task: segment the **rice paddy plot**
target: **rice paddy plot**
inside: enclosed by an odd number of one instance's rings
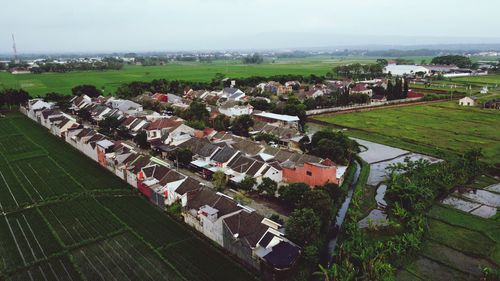
[[[16,133],[17,132],[15,127],[10,123],[8,119],[4,118],[0,118],[0,138],[2,138]]]
[[[111,280],[119,281],[132,280],[149,280],[153,281],[160,280],[166,280],[170,281],[183,280],[181,276],[171,267],[167,264],[163,262],[159,256],[133,235],[129,233],[126,233],[83,248],[78,249],[71,253],[80,271],[86,279],[95,281],[100,280],[106,281]]]
[[[80,243],[106,237],[106,236],[124,229],[124,226],[92,198],[77,198],[69,201],[48,205],[41,208],[42,213],[46,218],[61,240],[66,247]]]
[[[407,150],[411,150],[426,153],[434,150],[434,154],[446,152],[452,152],[456,154],[463,154],[467,149],[476,148],[481,148],[484,155],[484,160],[491,164],[498,164],[500,157],[500,133],[494,124],[500,124],[500,110],[484,110],[477,108],[459,106],[457,102],[440,102],[431,104],[381,109],[363,112],[320,116],[314,118],[333,124],[349,128],[346,133],[352,136],[401,148]]]
[[[86,190],[113,189],[129,188],[131,187],[113,174],[104,170],[95,162],[62,140],[48,133],[46,129],[33,121],[19,114],[11,114],[18,117],[10,118],[18,131],[48,152],[49,157],[55,161],[62,170],[61,171],[69,174],[79,182]]]
[[[48,154],[40,148],[31,143],[27,138],[22,135],[8,135],[0,138],[0,153],[9,161],[13,161],[42,156]]]
[[[52,255],[61,251],[61,247],[40,215],[35,209],[25,210],[25,211],[7,215],[0,218],[0,251],[1,255],[0,266],[0,272],[28,265],[33,262],[38,261],[43,261]]]
[[[185,274],[188,280],[212,281],[225,280],[252,280],[249,275],[243,277],[241,268],[238,267],[231,263],[227,257],[222,257],[221,254],[211,250],[209,251],[204,244],[204,242],[198,239],[191,239],[170,245],[161,251],[161,254],[177,268],[181,268],[183,269],[182,273]],[[221,257],[228,260],[225,262],[220,262]]]
[[[6,215],[0,212],[0,280],[30,280],[30,274],[36,280],[57,280],[56,275],[62,280],[75,279],[69,266],[67,274],[62,266],[56,265],[61,257],[63,263],[70,262],[83,280],[208,280],[254,280],[253,275],[231,260],[209,243],[202,240],[187,227],[167,216],[164,212],[130,191],[131,187],[61,140],[49,134],[45,128],[16,113],[8,113],[7,118],[16,129],[18,135],[22,135],[34,146],[48,152],[47,156],[8,161],[1,154],[0,161],[0,203],[11,212]],[[190,262],[203,269],[193,275]],[[172,254],[165,249],[178,244],[185,245],[185,251],[176,247],[171,247]],[[186,262],[173,265],[177,256]],[[29,206],[24,201],[38,203]],[[55,276],[52,272],[48,263],[52,264]],[[11,188],[3,188],[5,182]],[[25,191],[24,199],[19,191]],[[159,250],[165,250],[162,257]],[[68,253],[69,259],[64,258]]]
[[[15,174],[13,174],[9,165],[0,154],[0,211],[5,211],[15,209],[28,204],[32,202],[32,201],[21,185],[19,183],[16,178]]]
[[[82,187],[70,177],[49,158],[47,157],[40,157],[38,158],[27,159],[20,161],[15,161],[12,165],[14,171],[17,175],[19,180],[29,193],[34,200],[38,202],[63,195],[83,191]]]
[[[156,248],[188,238],[194,237],[193,235],[185,230],[180,225],[158,210],[151,208],[151,204],[139,197],[127,197],[115,198],[103,197],[98,199],[101,203],[118,217],[122,221],[133,229],[142,237]]]
[[[73,281],[77,281],[82,280],[79,274],[76,270],[73,265],[70,261],[68,257],[64,256],[49,260],[49,261],[37,264],[26,269],[12,274],[6,278],[6,281],[25,281],[36,280]]]

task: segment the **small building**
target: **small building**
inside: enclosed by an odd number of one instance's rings
[[[364,83],[358,83],[352,88],[350,93],[353,94],[365,94],[371,97],[373,93],[372,89],[368,88],[368,85]]]
[[[238,101],[242,100],[245,96],[246,96],[244,92],[239,89],[235,88],[224,88],[222,92],[218,95],[222,98],[226,98],[227,100]]]
[[[253,106],[249,104],[245,105],[239,105],[238,102],[232,101],[227,101],[218,108],[218,110],[220,113],[230,117],[234,117],[244,115],[248,115],[252,114],[253,110]]]
[[[332,183],[337,185],[341,185],[341,180],[343,176],[337,173],[337,165],[330,160],[327,159],[319,163],[306,162],[301,165],[288,163],[286,162],[282,163],[283,174],[283,178],[285,182],[293,183],[302,182],[307,184],[312,187],[316,186],[320,186],[324,185],[328,183]]]
[[[422,66],[414,65],[404,65],[388,64],[384,69],[384,73],[390,73],[394,76],[415,75],[420,73],[424,75],[428,75],[430,73],[429,69],[426,68]]]
[[[258,121],[265,122],[278,125],[278,126],[282,126],[298,128],[298,124],[300,120],[298,116],[285,115],[266,112],[262,112],[253,115],[255,120]]]
[[[468,97],[468,96],[459,100],[459,105],[464,106],[475,106],[476,104],[477,98],[473,96],[472,97]]]

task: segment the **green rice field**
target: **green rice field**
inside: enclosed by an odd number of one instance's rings
[[[238,61],[215,61],[211,63],[200,63],[196,62],[188,63],[170,63],[164,66],[136,66],[127,65],[122,70],[112,71],[98,71],[59,73],[30,74],[14,75],[6,72],[0,72],[0,88],[22,88],[34,96],[43,95],[49,92],[57,92],[70,95],[72,87],[83,84],[91,84],[102,90],[106,94],[113,94],[118,86],[124,83],[135,81],[149,81],[156,79],[199,81],[209,82],[213,79],[216,73],[222,73],[233,78],[242,78],[252,76],[266,76],[291,74],[298,75],[324,75],[336,65],[357,62],[375,62],[374,58],[330,58],[320,57],[313,58],[277,60],[273,63],[268,61],[262,64],[253,65],[243,64]]]
[[[458,101],[449,101],[422,105],[383,109],[362,112],[343,114],[319,116],[316,119],[347,128],[347,134],[357,137],[406,149],[438,156],[446,156],[446,153],[459,154],[471,148],[481,148],[487,162],[493,164],[500,164],[500,132],[497,127],[500,122],[500,111],[483,109],[475,107],[462,107],[458,105]]]
[[[257,280],[255,276],[227,256],[218,248],[201,238],[186,226],[172,219],[138,195],[124,182],[51,134],[44,128],[19,113],[8,113],[6,118],[0,119],[0,280],[182,280],[206,281],[227,280]]]

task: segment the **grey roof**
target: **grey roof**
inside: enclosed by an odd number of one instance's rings
[[[264,164],[263,162],[259,161],[255,161],[252,166],[248,169],[247,174],[251,176],[255,176],[260,169],[261,169]]]
[[[224,88],[224,93],[226,93],[230,95],[232,95],[238,91],[240,89],[236,88]]]
[[[242,92],[238,92],[239,93],[230,94],[232,95],[228,96],[228,99],[235,99],[241,96],[246,95]]]
[[[228,166],[232,169],[237,172],[243,173],[247,171],[253,164],[256,160],[241,155],[238,156],[233,158],[228,164]]]
[[[209,143],[209,144],[204,145],[200,150],[198,154],[199,155],[204,157],[208,157],[210,156],[216,151],[220,149],[219,147],[213,144]]]
[[[211,159],[217,162],[224,163],[230,160],[235,154],[240,153],[240,152],[234,149],[227,146],[221,150],[216,153]]]

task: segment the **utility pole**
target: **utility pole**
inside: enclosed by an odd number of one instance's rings
[[[12,32],[12,38],[13,44],[12,46],[14,54],[14,62],[17,63],[17,50],[15,40],[14,34]]]

